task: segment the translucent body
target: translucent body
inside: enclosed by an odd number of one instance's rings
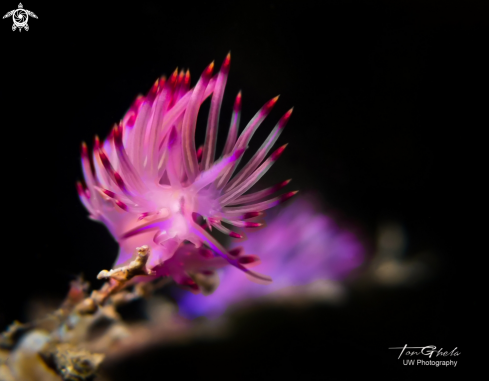
[[[105,224],[121,247],[115,266],[126,264],[134,255],[136,246],[149,245],[151,250],[149,268],[162,268],[185,242],[190,242],[197,248],[204,244],[228,263],[240,269],[257,282],[269,282],[271,278],[254,272],[227,252],[203,227],[215,228],[237,239],[242,236],[226,227],[221,223],[242,227],[258,227],[261,223],[246,221],[259,215],[262,211],[290,198],[295,192],[269,199],[263,199],[284,186],[286,182],[259,192],[244,195],[267,171],[284,150],[285,146],[280,147],[265,160],[267,154],[287,123],[292,111],[286,113],[254,156],[235,176],[231,178],[251,137],[277,101],[277,97],[268,102],[247,125],[238,138],[238,130],[241,105],[241,93],[237,97],[226,144],[221,159],[215,162],[215,147],[221,105],[230,64],[229,54],[217,75],[212,77],[213,63],[205,70],[194,88],[189,88],[190,74],[175,71],[169,79],[159,79],[147,95],[138,97],[124,117],[102,144],[96,138],[91,159],[86,144],[82,145],[82,164],[86,186],[78,185],[79,196],[93,219]],[[195,145],[195,130],[200,104],[212,94],[205,145],[197,151]],[[203,217],[204,225],[197,223]],[[172,271],[167,271],[169,277],[174,275]]]

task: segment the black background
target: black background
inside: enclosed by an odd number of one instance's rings
[[[277,145],[290,142],[285,154],[264,181],[270,183],[292,177],[295,181],[286,189],[318,190],[329,208],[358,225],[373,244],[378,222],[388,217],[402,222],[409,235],[409,251],[432,250],[442,258],[439,274],[421,288],[405,291],[381,291],[355,296],[341,312],[320,308],[300,313],[272,311],[264,318],[250,317],[239,337],[223,344],[204,344],[168,349],[154,357],[147,357],[137,379],[151,379],[152,365],[164,367],[158,371],[161,377],[176,372],[184,377],[189,363],[209,377],[216,374],[241,379],[245,375],[275,379],[280,375],[308,373],[318,379],[348,379],[361,374],[411,379],[413,370],[402,367],[388,346],[431,344],[448,348],[458,347],[463,354],[456,369],[416,369],[416,376],[444,377],[468,367],[470,352],[467,318],[478,314],[470,268],[476,267],[483,253],[469,248],[476,238],[469,234],[475,222],[467,215],[472,183],[468,172],[473,163],[465,161],[487,122],[478,118],[487,102],[480,79],[487,68],[482,61],[487,45],[488,7],[483,2],[399,1],[333,1],[202,2],[198,4],[166,1],[108,5],[62,2],[48,4],[30,1],[22,4],[40,18],[29,20],[30,31],[12,32],[10,18],[0,22],[1,61],[2,191],[2,228],[0,329],[15,319],[26,319],[25,301],[38,297],[62,298],[75,274],[83,273],[96,286],[95,277],[99,270],[112,267],[118,247],[103,226],[90,221],[77,196],[75,182],[82,177],[79,162],[79,146],[84,139],[91,147],[95,133],[105,137],[113,123],[118,121],[137,94],[148,90],[158,76],[171,73],[175,67],[190,68],[193,84],[212,59],[219,66],[231,49],[231,70],[221,116],[221,132],[227,127],[235,94],[243,90],[243,122],[247,122],[266,101],[281,93],[278,103],[250,146],[256,148],[282,114],[294,105],[294,114]],[[199,125],[197,139],[203,139],[205,109]],[[2,13],[15,8],[16,2],[2,2]],[[126,375],[136,368],[127,366]]]

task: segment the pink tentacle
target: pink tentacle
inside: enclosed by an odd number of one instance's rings
[[[131,162],[124,147],[123,142],[122,130],[122,125],[114,126],[114,142],[120,165],[122,175],[126,178],[128,183],[130,187],[135,189],[139,193],[144,192],[145,186]]]
[[[133,153],[132,162],[138,173],[142,173],[143,169],[144,151],[145,150],[140,148],[143,146],[146,130],[146,126],[151,113],[151,104],[146,98],[141,106],[141,107],[136,120],[134,128],[134,137],[132,142],[132,146],[130,150]]]
[[[276,192],[284,187],[289,183],[290,183],[291,179],[289,179],[278,184],[257,192],[241,196],[230,202],[226,205],[239,205],[252,202],[259,200]]]
[[[95,210],[92,206],[90,200],[88,195],[87,197],[87,193],[82,184],[78,181],[76,185],[77,185],[77,191],[80,199],[82,203],[89,212],[91,215],[96,216],[96,214],[97,214]]]
[[[168,177],[171,186],[177,189],[180,189],[182,185],[180,181],[180,178],[177,164],[180,157],[179,153],[181,145],[180,137],[174,126],[173,126],[169,135],[168,142],[168,161],[166,166],[166,170]]]
[[[127,197],[132,198],[135,196],[130,192],[127,187],[125,182],[117,171],[115,171],[104,150],[101,146],[98,150],[98,155],[111,180],[112,180]]]
[[[185,72],[184,72],[183,68],[178,75],[175,87],[174,93],[169,104],[168,109],[169,110],[173,107],[180,98],[181,95],[182,97],[184,93],[185,92],[181,91],[184,85]]]
[[[228,135],[223,152],[223,155],[226,155],[232,152],[237,139],[239,125],[241,109],[241,99],[242,95],[241,90],[236,97],[233,109],[233,113],[229,130]]]
[[[245,267],[234,257],[228,254],[224,247],[217,242],[214,238],[199,226],[193,222],[191,225],[191,231],[201,238],[201,240],[207,244],[213,251],[223,258],[229,263],[247,274],[251,280],[257,283],[264,284],[269,284],[272,280],[269,276],[263,275],[255,272]]]
[[[185,110],[188,104],[193,93],[194,89],[191,89],[184,94],[181,98],[166,114],[162,124],[161,133],[158,139],[160,149],[164,146],[163,141],[169,129],[169,126],[175,123]],[[204,96],[202,102],[209,96],[213,93],[215,84],[215,78],[212,78],[207,85],[205,89]],[[190,75],[187,71],[188,75],[188,80],[190,80]]]
[[[148,147],[148,166],[150,178],[156,179],[158,174],[159,154],[159,149],[158,138],[161,133],[162,121],[168,109],[173,96],[173,94],[177,79],[178,70],[176,70],[165,83],[153,106],[154,114],[149,130],[146,136],[149,141],[144,145]]]
[[[245,237],[244,236],[229,229],[225,227],[219,222],[211,223],[213,224],[211,225],[224,234],[225,234],[233,238],[241,239]]]
[[[88,150],[86,145],[83,141],[81,149],[81,155],[82,169],[84,176],[91,198],[91,203],[96,211],[100,206],[99,200],[97,198],[95,194],[95,187],[98,183],[94,177],[91,167],[90,160],[88,154]]]
[[[201,173],[194,182],[191,187],[194,192],[197,192],[206,186],[214,181],[222,171],[223,171],[230,165],[237,161],[243,154],[245,150],[243,149],[239,149],[232,154],[222,159],[216,164],[206,171]]]
[[[244,221],[238,220],[233,220],[223,219],[222,221],[229,224],[237,227],[248,228],[257,228],[263,226],[263,223],[255,222]]]
[[[99,157],[98,153],[100,146],[100,142],[98,136],[95,136],[94,142],[94,146],[92,154],[93,165],[95,170],[95,177],[98,183],[102,186],[106,188],[112,187],[113,183],[103,165]]]
[[[158,229],[161,230],[170,226],[171,219],[169,217],[165,217],[165,218],[158,219],[141,225],[135,228],[128,231],[121,235],[120,239],[126,239],[133,236],[144,233],[150,230]]]
[[[254,173],[249,176],[237,186],[233,189],[229,191],[219,198],[218,201],[220,205],[226,205],[241,195],[253,186],[270,168],[278,159],[285,149],[286,145],[284,145],[276,150]]]
[[[208,119],[203,155],[200,165],[200,170],[206,170],[210,168],[214,162],[219,120],[219,116],[230,65],[230,54],[229,52],[221,68],[217,78],[211,103]]]
[[[268,209],[277,205],[284,202],[296,194],[299,191],[293,191],[280,196],[278,196],[269,200],[258,203],[251,205],[247,205],[235,207],[229,207],[223,208],[223,215],[227,217],[224,218],[233,218],[233,216],[249,212],[258,211],[262,211]]]
[[[196,154],[195,139],[195,130],[198,112],[204,97],[204,93],[211,76],[214,63],[211,63],[207,69],[203,73],[191,95],[184,117],[182,127],[182,138],[183,158],[185,169],[189,182],[193,182],[199,171]]]
[[[224,187],[223,191],[225,192],[234,188],[237,184],[241,183],[244,179],[248,178],[263,160],[269,151],[275,143],[282,132],[290,117],[293,109],[290,109],[280,120],[260,148],[255,154],[249,162],[243,167],[237,175],[233,177],[229,183]]]
[[[129,199],[121,195],[101,187],[96,186],[95,189],[103,198],[107,199],[111,199],[120,207],[124,210],[136,213],[140,213],[144,211],[145,207],[139,204],[136,204],[134,200]]]
[[[259,110],[248,124],[244,130],[241,134],[236,143],[234,149],[242,148],[246,148],[250,140],[254,133],[264,120],[278,100],[279,95],[268,102]],[[218,180],[217,184],[217,188],[220,189],[224,188],[238,165],[239,161],[238,160],[233,167],[229,168],[223,176]]]

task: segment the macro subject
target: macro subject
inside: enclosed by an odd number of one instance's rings
[[[214,63],[209,64],[194,87],[190,89],[190,72],[176,71],[168,78],[162,77],[156,81],[146,96],[139,96],[118,124],[114,126],[106,140],[102,142],[96,136],[91,156],[85,143],[82,144],[82,163],[85,185],[78,183],[78,193],[91,218],[104,224],[119,244],[120,249],[115,268],[125,265],[135,258],[136,247],[149,246],[148,267],[154,276],[169,277],[194,292],[200,291],[194,275],[212,276],[216,269],[231,265],[241,270],[252,280],[259,283],[269,283],[271,278],[249,269],[260,262],[258,256],[246,254],[241,249],[228,251],[209,233],[213,228],[234,238],[243,237],[229,227],[254,228],[262,225],[255,220],[264,211],[292,197],[297,192],[289,192],[273,198],[272,194],[288,184],[289,180],[259,191],[247,193],[280,157],[286,145],[280,147],[267,156],[291,116],[292,108],[284,115],[251,159],[236,173],[236,169],[251,138],[277,101],[276,97],[267,102],[248,123],[238,137],[241,106],[241,92],[237,94],[226,142],[221,156],[216,160],[216,144],[220,110],[230,66],[229,53],[216,76],[212,76]],[[200,106],[209,95],[211,99],[204,145],[196,150],[195,132]]]

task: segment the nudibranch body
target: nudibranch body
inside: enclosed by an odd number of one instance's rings
[[[273,98],[260,109],[238,137],[241,103],[241,92],[237,95],[227,139],[220,159],[215,162],[215,154],[219,115],[230,64],[229,53],[218,74],[212,78],[213,63],[206,68],[194,88],[190,88],[190,73],[176,70],[170,77],[157,80],[147,95],[138,97],[120,122],[114,126],[107,139],[102,143],[96,137],[92,156],[82,143],[82,165],[86,187],[78,182],[78,193],[91,218],[105,224],[121,247],[115,266],[124,265],[133,258],[137,246],[148,245],[151,250],[148,266],[160,275],[171,276],[180,284],[191,284],[188,274],[198,272],[208,273],[221,266],[230,264],[240,269],[257,282],[270,282],[270,278],[252,271],[249,267],[258,263],[256,256],[229,253],[206,229],[214,228],[235,238],[243,237],[222,224],[245,228],[259,227],[261,223],[251,221],[265,210],[286,200],[297,192],[289,192],[277,197],[266,198],[290,182],[285,181],[275,186],[256,192],[245,194],[268,170],[284,151],[285,145],[277,149],[266,159],[267,154],[283,130],[292,112],[292,108],[281,118],[266,140],[250,160],[237,174],[233,175],[252,136],[276,103],[278,97]],[[203,101],[212,95],[204,145],[196,151],[195,132],[199,108]],[[188,250],[188,260],[176,261],[175,255],[182,246],[191,242],[197,250]]]

